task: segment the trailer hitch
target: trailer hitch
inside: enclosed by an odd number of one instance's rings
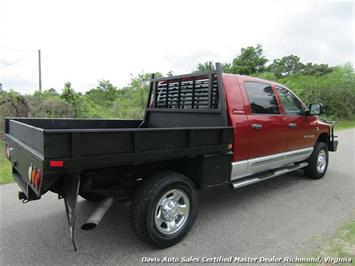
[[[63,177],[62,190],[62,195],[64,199],[64,201],[69,228],[74,251],[78,251],[77,250],[75,242],[75,234],[74,236],[75,230],[76,214],[77,200],[79,191],[80,183],[80,174],[78,173],[74,173],[67,176]]]
[[[24,192],[20,191],[18,193],[18,198],[22,203],[26,203],[30,201],[29,200],[27,196],[26,196]]]

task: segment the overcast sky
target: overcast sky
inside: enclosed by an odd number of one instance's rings
[[[211,61],[229,62],[239,54],[240,48],[262,44],[266,55],[269,60],[292,54],[300,56],[303,62],[315,62],[336,65],[351,62],[354,66],[354,1],[250,1],[199,0],[127,1],[96,1],[82,0],[38,1],[1,0],[0,13],[0,81],[5,89],[12,89],[25,93],[33,92],[38,86],[37,55],[35,51],[40,48],[42,52],[42,72],[43,88],[54,88],[60,91],[65,81],[70,81],[76,90],[83,91],[93,88],[100,79],[107,79],[117,86],[122,86],[128,83],[131,76],[143,72],[158,71],[164,73],[171,71],[177,74],[190,72],[200,62]],[[23,58],[25,59],[14,64],[7,65]]]

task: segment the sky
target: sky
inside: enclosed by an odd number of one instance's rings
[[[228,63],[239,54],[242,47],[262,45],[266,56],[270,60],[292,54],[300,56],[302,62],[326,63],[332,66],[348,63],[355,63],[354,46],[355,40],[354,1],[287,1],[267,0],[261,1],[211,0],[141,0],[118,1],[62,0],[53,1],[35,0],[0,0],[0,79],[3,89],[13,89],[22,93],[31,93],[38,88],[38,65],[37,50],[41,48],[42,62],[42,87],[46,89],[53,88],[60,91],[66,81],[70,81],[75,90],[84,92],[96,86],[101,79],[108,79],[116,86],[121,87],[127,84],[133,76],[143,72],[155,72],[181,74],[191,72],[199,62],[210,61]]]

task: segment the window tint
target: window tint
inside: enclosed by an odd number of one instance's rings
[[[253,114],[278,114],[280,113],[275,95],[270,84],[261,83],[255,82],[245,82],[245,86],[248,96],[251,108]]]
[[[304,110],[304,105],[299,101],[295,95],[288,90],[284,88],[277,86],[276,87],[276,88],[280,96],[282,104],[284,108],[285,113],[291,115],[299,115],[303,114]]]

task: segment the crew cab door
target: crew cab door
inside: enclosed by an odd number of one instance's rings
[[[305,106],[292,92],[285,88],[279,85],[276,85],[276,91],[280,98],[282,105],[284,114],[286,119],[287,127],[287,151],[298,150],[306,148],[312,147],[315,141],[315,134],[314,130],[315,126],[313,122],[315,120],[310,116],[305,116]]]
[[[250,129],[250,138],[249,155],[250,167],[253,164],[252,159],[260,157],[266,157],[264,158],[258,159],[258,165],[264,165],[267,169],[269,161],[275,160],[266,156],[275,155],[286,151],[286,126],[284,114],[281,114],[275,92],[271,84],[252,81],[245,81],[244,86],[249,102],[249,112],[247,116]]]

